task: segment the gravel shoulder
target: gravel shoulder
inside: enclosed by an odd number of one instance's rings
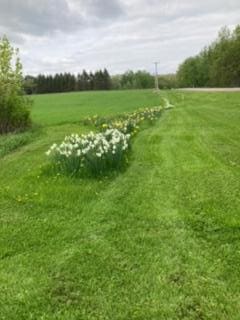
[[[199,92],[240,92],[240,88],[181,88],[176,90],[181,91]]]

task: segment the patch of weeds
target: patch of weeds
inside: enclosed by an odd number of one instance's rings
[[[53,308],[56,309],[58,305],[62,305],[63,304],[66,306],[78,305],[81,301],[81,296],[80,289],[76,284],[76,278],[75,280],[65,276],[59,273],[53,276],[53,282],[52,287],[50,290],[50,297]]]
[[[30,130],[24,132],[14,133],[4,135],[0,136],[0,158],[1,158],[27,144],[33,141],[40,135],[41,131],[40,127],[35,126],[37,127],[34,127]]]
[[[179,320],[180,319],[187,319],[202,320],[206,319],[205,315],[202,309],[200,302],[192,298],[189,298],[182,302],[179,307],[177,312]]]
[[[172,284],[177,286],[181,286],[183,285],[185,281],[186,275],[184,271],[177,271],[172,273],[171,273],[168,278],[168,281]]]

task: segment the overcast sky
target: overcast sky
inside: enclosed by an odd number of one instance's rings
[[[0,36],[6,34],[15,46],[19,47],[25,72],[29,74],[62,72],[72,72],[76,73],[84,68],[93,71],[97,69],[107,67],[111,74],[121,73],[129,69],[145,69],[151,72],[154,70],[153,61],[159,61],[159,73],[166,73],[175,72],[179,63],[189,56],[197,54],[203,47],[215,39],[220,28],[225,25],[233,28],[240,20],[240,0],[0,0]]]

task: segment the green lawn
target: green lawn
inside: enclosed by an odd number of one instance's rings
[[[98,114],[99,115],[111,115],[116,113],[135,110],[136,108],[154,106],[159,105],[160,100],[159,97],[150,90],[131,90],[127,91],[104,91],[68,93],[57,94],[36,95],[33,99],[35,103],[32,110],[33,120],[44,125],[63,124],[76,122],[86,116]]]
[[[47,175],[41,168],[48,162],[44,153],[52,142],[61,140],[68,133],[75,132],[80,133],[90,130],[77,123],[82,117],[93,114],[110,114],[158,104],[160,97],[150,91],[105,92],[34,96],[33,119],[42,126],[25,144],[11,152],[0,153],[0,306],[0,319],[12,320],[45,319],[87,320],[91,319],[128,320],[195,319],[238,320],[240,307],[240,152],[239,144],[240,130],[240,93],[164,93],[176,106],[173,110],[167,111],[155,125],[140,132],[134,140],[131,163],[126,171],[112,178],[94,179],[71,179],[67,177]],[[1,138],[0,147],[8,142],[8,138]]]

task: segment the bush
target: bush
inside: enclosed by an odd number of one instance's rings
[[[30,119],[30,113],[29,109],[30,101],[24,96],[23,87],[22,66],[18,54],[18,50],[14,50],[11,46],[7,38],[5,37],[2,39],[0,39],[0,134],[23,129],[29,126],[31,122]]]
[[[129,141],[130,135],[126,135],[115,129],[109,129],[102,133],[95,134],[92,132],[86,135],[82,135],[72,134],[71,136],[67,136],[63,142],[59,145],[53,144],[46,154],[52,158],[53,162],[60,170],[71,174],[84,173],[89,173],[93,175],[100,175],[112,169],[119,169],[124,163],[126,159],[126,154],[129,148]]]

